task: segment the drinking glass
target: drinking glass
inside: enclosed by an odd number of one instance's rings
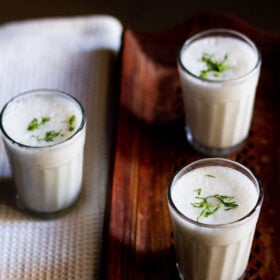
[[[25,92],[17,96],[11,100],[4,106],[0,116],[0,126],[4,142],[11,166],[17,192],[18,204],[23,209],[30,213],[40,217],[53,217],[71,207],[77,200],[81,192],[83,175],[83,158],[86,130],[86,119],[85,112],[80,102],[69,94],[57,90],[45,89]],[[55,106],[59,106],[57,109],[67,116],[68,108],[73,109],[79,122],[75,124],[76,130],[71,133],[66,137],[64,132],[56,132],[67,138],[54,143],[52,137],[58,136],[51,130],[46,132],[45,137],[48,136],[45,142],[37,135],[36,124],[38,127],[39,117],[38,119],[33,116],[33,107],[39,106],[39,112],[44,112],[54,120],[57,114],[51,110]],[[21,120],[25,118],[34,119],[31,123],[34,127],[34,131],[26,131],[29,129],[24,128],[23,135],[27,134],[31,142],[29,144],[19,139],[13,132],[12,122],[18,129],[22,128]],[[58,125],[62,125],[66,127],[71,124],[60,120],[56,120]],[[48,121],[50,117],[42,117],[41,124]],[[39,98],[44,100],[45,103],[36,103]],[[47,102],[51,102],[53,107],[46,107]],[[37,141],[40,146],[33,143]],[[24,110],[17,110],[18,107]]]
[[[256,225],[259,215],[263,199],[263,190],[257,179],[249,169],[237,162],[220,158],[209,158],[196,161],[188,165],[182,169],[176,174],[168,188],[167,197],[169,209],[173,227],[175,248],[178,267],[181,279],[232,280],[243,279],[250,253]],[[193,180],[193,176],[191,172],[200,169],[212,167],[225,167],[237,171],[236,176],[244,175],[245,182],[249,182],[251,190],[253,189],[255,197],[253,201],[251,196],[247,196],[240,199],[240,192],[235,196],[239,198],[239,204],[242,200],[245,206],[250,202],[252,206],[245,214],[240,217],[229,222],[209,223],[204,222],[210,217],[205,218],[203,222],[196,218],[191,217],[180,208],[180,203],[188,203],[185,195],[182,192],[178,197],[178,187],[180,183],[182,188],[187,188],[186,181],[178,183],[185,175],[189,175],[188,180]],[[229,184],[230,188],[235,188],[235,180],[229,176],[230,172],[226,171],[226,179],[224,179],[224,184]],[[194,183],[203,189],[201,182],[195,181]],[[249,188],[247,183],[239,187],[245,188]],[[225,215],[229,214],[226,210],[220,209],[217,211],[224,211]],[[214,176],[208,180],[215,180]],[[212,194],[216,194],[214,189]],[[203,201],[198,199],[199,203]],[[209,187],[206,183],[205,187]],[[241,207],[241,203],[237,208]]]
[[[241,148],[249,134],[254,106],[256,90],[259,78],[261,63],[261,56],[259,51],[253,42],[245,35],[233,30],[227,29],[210,29],[197,34],[185,41],[179,52],[178,59],[178,67],[179,75],[182,87],[185,117],[185,124],[186,136],[190,144],[198,151],[206,155],[213,156],[220,156],[232,153]]]

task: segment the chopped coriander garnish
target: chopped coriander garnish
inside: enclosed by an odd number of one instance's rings
[[[76,116],[75,115],[71,115],[67,121],[66,122],[68,126],[68,130],[71,131],[73,131],[75,129],[74,122],[76,118]]]
[[[29,124],[27,128],[28,131],[31,131],[39,128],[39,126],[38,119],[36,118],[34,118]]]
[[[196,189],[195,192],[197,192],[197,195],[200,195],[202,191],[202,189],[200,188],[198,189]]]
[[[229,65],[224,65],[228,58],[228,56],[229,55],[225,54],[223,60],[221,61],[214,60],[213,55],[211,55],[207,53],[203,53],[202,57],[200,61],[204,62],[206,65],[208,67],[200,72],[200,77],[202,78],[206,78],[209,72],[214,72],[214,76],[217,77],[219,77],[220,73],[225,71],[229,69]]]
[[[48,142],[51,142],[55,140],[53,139],[59,136],[63,136],[64,135],[60,132],[52,131],[48,131],[45,133],[45,137],[42,139]]]
[[[226,211],[234,209],[238,207],[238,204],[234,201],[234,197],[233,196],[223,195],[216,194],[205,197],[200,196],[202,192],[201,188],[194,190],[198,194],[195,198],[199,200],[199,202],[191,203],[192,206],[196,208],[200,208],[202,210],[201,211],[197,217],[197,222],[202,217],[207,217],[214,214],[216,212],[223,206],[224,206],[224,210]],[[215,202],[217,203],[213,204],[213,198]],[[212,202],[211,204],[209,201],[210,199]]]
[[[43,136],[39,135],[34,135],[30,136],[36,138],[37,141],[43,141],[50,142],[54,141],[56,137],[61,137],[65,135],[61,131],[49,130],[48,132],[47,130]],[[51,120],[51,118],[46,116],[42,116],[41,118],[34,118],[29,124],[27,128],[28,131],[33,131],[40,128],[40,126],[44,125]],[[73,131],[75,128],[74,124],[76,117],[75,115],[71,115],[65,122],[67,125],[68,131]]]
[[[32,131],[37,129],[42,125],[43,125],[49,121],[50,121],[50,117],[42,116],[40,121],[36,118],[32,119],[32,120],[28,125],[27,129],[28,131]]]
[[[50,121],[50,117],[42,117],[41,120],[41,124],[45,124],[46,122]]]
[[[205,174],[205,177],[213,178],[217,178],[213,175],[211,174]]]
[[[37,141],[43,141],[50,142],[54,141],[55,138],[59,136],[61,137],[65,135],[64,134],[60,132],[62,131],[57,132],[53,130],[51,131],[49,131],[45,132],[45,134],[43,138],[39,137],[41,136],[37,136],[33,135],[32,137],[35,137]]]

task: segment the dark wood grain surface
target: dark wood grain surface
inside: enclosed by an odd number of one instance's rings
[[[249,137],[241,150],[227,157],[243,164],[250,168],[262,182],[265,194],[264,202],[245,279],[280,279],[280,144],[279,138],[280,134],[280,70],[280,33],[271,33],[256,29],[240,19],[221,14],[200,14],[187,19],[184,23],[162,33],[140,33],[127,29],[124,34],[121,64],[120,97],[112,185],[107,207],[108,211],[107,223],[108,231],[105,240],[106,245],[104,279],[177,279],[170,217],[167,209],[166,189],[176,171],[192,161],[206,157],[193,150],[185,140],[181,92],[176,65],[176,58],[179,47],[185,39],[198,32],[210,28],[219,27],[235,29],[247,35],[256,43],[262,54],[262,67],[260,81],[257,92],[254,114]]]

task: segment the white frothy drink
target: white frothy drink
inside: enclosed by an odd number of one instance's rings
[[[242,277],[246,269],[250,253],[256,225],[262,201],[262,192],[254,176],[244,167],[231,161],[219,159],[208,159],[199,161],[190,165],[177,174],[173,181],[169,190],[168,198],[170,212],[173,223],[176,253],[179,268],[183,279],[236,280]]]
[[[50,214],[58,212],[69,207],[75,202],[81,191],[83,163],[83,154],[85,139],[85,116],[82,108],[78,101],[68,95],[61,92],[50,90],[39,90],[22,94],[10,101],[4,108],[1,114],[1,128],[5,145],[9,156],[19,198],[24,207],[33,212],[44,214]]]
[[[248,135],[251,122],[257,84],[258,82],[261,63],[259,53],[255,46],[248,38],[237,32],[222,29],[220,30],[212,30],[204,32],[193,37],[184,44],[180,52],[178,66],[183,92],[188,138],[195,148],[209,154],[224,154],[229,153],[243,143]]]

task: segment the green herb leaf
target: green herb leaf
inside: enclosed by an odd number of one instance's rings
[[[213,175],[211,174],[205,174],[205,177],[213,178],[217,178]]]
[[[73,131],[75,128],[74,124],[76,117],[75,115],[71,115],[67,121],[66,122],[68,126],[68,130],[71,131]]]
[[[208,217],[216,212],[223,206],[224,206],[224,210],[226,211],[234,209],[238,207],[238,204],[234,201],[234,197],[233,196],[221,195],[218,194],[212,195],[205,197],[201,197],[202,189],[198,189],[194,191],[199,195],[195,197],[195,198],[200,201],[198,202],[191,203],[192,206],[196,208],[200,208],[201,210],[198,216],[197,215],[197,220],[198,222],[201,217]],[[216,204],[211,204],[213,203],[213,198],[215,203]],[[209,203],[211,199],[212,203]]]
[[[48,142],[51,142],[55,140],[53,139],[59,136],[63,136],[64,135],[60,132],[52,131],[48,131],[45,133],[45,137],[42,139]]]
[[[200,61],[205,63],[207,68],[203,70],[201,70],[200,75],[201,78],[207,78],[208,73],[210,72],[214,72],[214,76],[217,77],[219,77],[221,72],[223,72],[229,69],[229,66],[225,64],[228,58],[228,56],[229,55],[225,54],[223,60],[221,61],[214,60],[213,55],[207,53],[203,53],[202,57],[200,60]]]
[[[39,127],[38,119],[36,118],[34,118],[29,124],[27,128],[28,131],[30,131],[38,129]]]
[[[44,117],[44,115],[41,119],[41,125],[43,125],[48,122],[50,121],[50,117]]]
[[[47,131],[44,136],[43,138],[37,135],[32,135],[33,138],[34,136],[37,140],[38,141],[43,141],[50,142],[54,141],[55,138],[60,136],[60,137],[64,136],[64,134],[60,132],[62,131],[57,132],[53,130],[51,131]]]
[[[201,195],[202,189],[201,188],[197,189],[195,191],[199,197],[200,193]]]
[[[32,131],[37,129],[42,125],[43,125],[49,121],[50,121],[50,117],[43,116],[42,115],[41,120],[40,122],[37,118],[32,119],[32,120],[28,125],[27,129],[28,131]]]

